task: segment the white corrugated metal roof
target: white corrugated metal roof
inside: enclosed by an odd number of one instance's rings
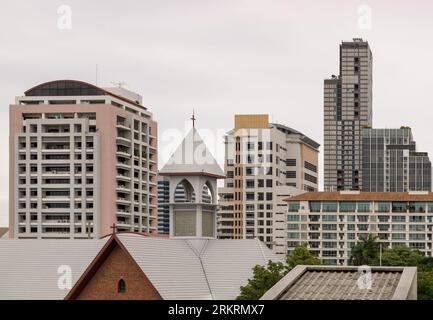
[[[0,241],[0,300],[7,299],[63,299],[69,291],[68,289],[59,289],[57,283],[62,274],[58,274],[58,268],[63,265],[71,267],[72,287],[103,246],[107,239],[101,240],[70,240],[62,239],[58,240],[50,239],[38,240],[26,239],[24,240],[4,240]]]
[[[225,175],[221,168],[211,153],[195,128],[193,128],[188,134],[160,171],[160,174],[179,174],[183,173],[208,174],[224,177]]]
[[[267,247],[257,240],[226,240],[191,238],[168,238],[152,237],[129,233],[118,233],[117,237],[128,251],[164,299],[181,299],[190,300],[213,299],[235,299],[240,291],[240,286],[245,285],[252,274],[253,267],[258,264],[265,265],[269,260],[280,261]],[[62,265],[70,265],[72,273],[72,287],[102,248],[108,238],[101,240],[10,240],[0,241],[0,299],[63,299],[69,290],[60,290],[56,284],[60,276],[57,269]]]
[[[164,299],[190,299],[194,300],[207,299],[234,299],[240,294],[240,286],[246,285],[248,280],[252,275],[253,266],[267,264],[268,260],[279,261],[281,260],[258,240],[235,240],[166,238],[146,237],[140,235],[126,234],[118,234],[118,237]]]

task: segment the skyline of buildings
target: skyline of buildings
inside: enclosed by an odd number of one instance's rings
[[[101,88],[79,81],[60,80],[42,84],[26,91],[25,96],[17,98],[16,108],[28,108],[14,116],[11,111],[11,120],[17,127],[11,130],[11,137],[19,130],[23,131],[12,151],[16,154],[17,160],[11,159],[11,169],[17,161],[16,178],[11,174],[11,185],[16,184],[16,195],[11,192],[10,197],[15,199],[15,208],[10,208],[11,237],[66,237],[87,238],[97,236],[109,231],[111,223],[115,222],[120,231],[156,232],[167,233],[169,229],[167,190],[170,186],[162,176],[157,182],[157,145],[156,132],[150,133],[157,125],[146,108],[142,106],[141,96],[123,88]],[[218,236],[222,238],[258,238],[281,255],[287,251],[286,219],[283,198],[305,192],[319,190],[319,144],[296,130],[280,124],[270,123],[267,114],[235,115],[235,127],[225,135],[225,171],[227,176],[223,188],[219,188]],[[325,80],[324,154],[323,179],[337,177],[337,189],[362,189],[374,191],[396,191],[431,190],[431,165],[428,154],[416,151],[410,129],[371,129],[372,54],[367,42],[357,38],[340,44],[340,75]],[[100,198],[112,191],[103,180],[109,177],[107,166],[99,163],[113,156],[110,152],[101,155],[99,148],[107,150],[102,143],[113,136],[111,130],[116,131],[116,161],[112,163],[116,167],[115,209],[106,210],[110,202],[101,202]],[[96,113],[93,108],[102,104],[111,109],[124,109],[124,115],[117,114],[115,129],[97,122],[102,116],[100,107]],[[176,185],[176,202],[195,202],[196,194],[186,200],[185,195],[189,186]],[[211,189],[197,195],[205,203],[209,203]],[[398,137],[395,142],[391,136],[376,137],[384,132],[394,132]],[[23,130],[17,124],[22,116]],[[407,135],[401,141],[399,131]],[[329,157],[333,148],[335,153],[334,157]],[[362,180],[362,170],[367,173]],[[330,162],[336,165],[332,171]],[[102,210],[110,213],[98,214]]]

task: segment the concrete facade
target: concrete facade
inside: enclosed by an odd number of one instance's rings
[[[336,265],[348,265],[351,254],[351,249],[359,240],[361,236],[366,238],[369,234],[376,236],[383,249],[404,246],[417,250],[429,257],[433,256],[433,193],[425,192],[376,192],[343,191],[339,192],[315,192],[303,194],[286,199],[288,203],[287,227],[288,231],[288,239],[287,244],[289,253],[297,246],[303,244],[325,264]]]
[[[115,223],[119,231],[157,232],[157,125],[149,111],[136,102],[113,94],[109,91],[79,81],[61,80],[40,85],[27,91],[25,96],[16,98],[16,103],[10,106],[10,145],[9,218],[11,238],[87,238],[99,237],[111,232],[110,226]]]
[[[248,239],[257,238],[280,255],[286,255],[286,219],[284,198],[307,191],[316,191],[318,187],[318,144],[303,134],[291,128],[278,124],[269,123],[267,115],[236,115],[234,129],[225,135],[225,172],[227,177],[223,188],[219,188],[218,237],[222,239]]]

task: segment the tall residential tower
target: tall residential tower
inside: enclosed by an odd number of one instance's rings
[[[101,88],[84,82],[72,80],[60,80],[40,84],[26,91],[24,96],[16,98],[16,103],[10,106],[10,130],[9,221],[11,238],[89,238],[98,237],[112,232],[111,225],[115,223],[118,231],[157,232],[157,124],[152,119],[152,114],[142,105],[141,96],[122,88]]]
[[[343,42],[340,46],[340,74],[324,81],[324,191],[351,190],[359,190],[362,186],[361,147],[361,138],[363,128],[372,126],[372,54],[368,42],[356,38],[349,42]]]
[[[225,158],[225,166],[226,178],[224,187],[219,189],[220,201],[220,208],[218,218],[218,234],[219,238],[240,239],[246,239],[257,238],[262,241],[277,254],[285,255],[287,235],[286,222],[286,203],[282,200],[289,196],[308,191],[317,191],[318,185],[318,152],[319,144],[300,132],[280,124],[269,123],[267,115],[235,115],[235,128],[225,136],[226,153]]]

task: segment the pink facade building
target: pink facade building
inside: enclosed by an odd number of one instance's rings
[[[101,88],[81,81],[59,80],[38,85],[26,91],[24,96],[16,98],[15,104],[10,106],[10,130],[9,221],[11,238],[94,238],[110,233],[112,224],[116,224],[117,230],[152,233],[157,233],[157,124],[152,118],[152,114],[142,105],[141,96],[123,88]]]

